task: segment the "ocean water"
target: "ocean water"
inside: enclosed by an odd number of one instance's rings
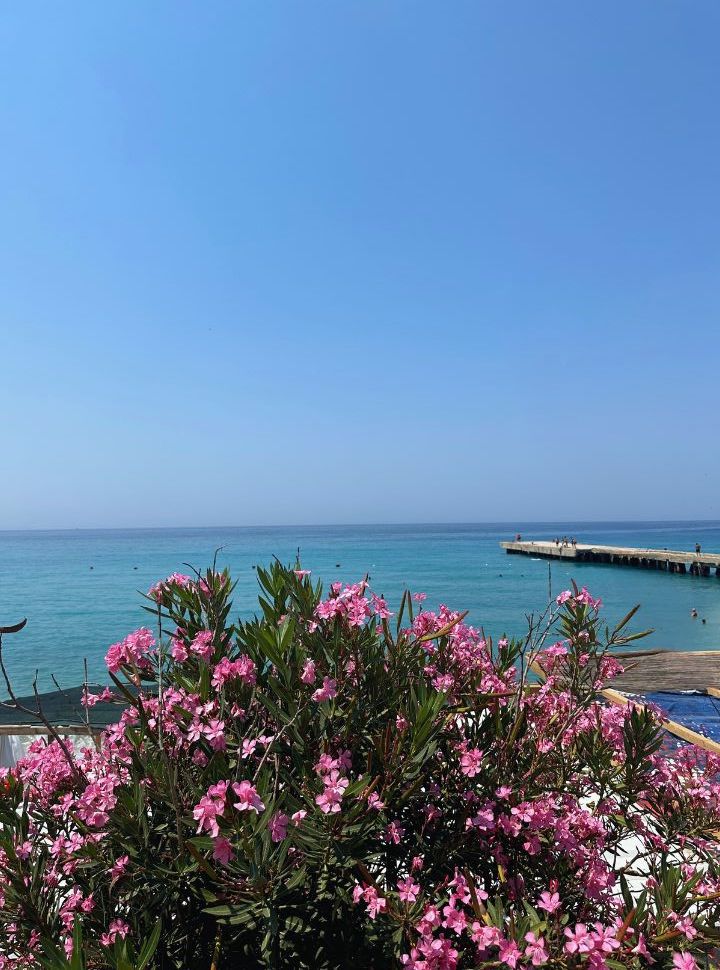
[[[205,568],[219,548],[218,563],[229,566],[237,582],[235,615],[251,617],[257,605],[254,565],[267,563],[273,556],[291,562],[299,548],[303,566],[325,581],[355,581],[370,573],[372,589],[387,596],[392,608],[405,588],[427,593],[426,607],[433,608],[442,603],[471,612],[469,620],[494,636],[524,634],[527,614],[544,608],[548,599],[548,561],[506,555],[498,543],[520,531],[525,539],[572,535],[582,542],[690,550],[700,541],[704,551],[720,551],[720,522],[673,523],[543,523],[244,528],[14,532],[0,532],[0,626],[28,617],[27,627],[19,634],[4,637],[4,653],[16,690],[28,694],[36,669],[41,689],[52,689],[52,673],[64,687],[83,681],[83,660],[87,660],[90,679],[105,684],[103,657],[109,644],[149,621],[139,592],[174,571],[188,571],[184,564]],[[720,580],[607,565],[551,563],[552,595],[567,587],[572,577],[604,600],[604,615],[611,625],[639,602],[642,608],[633,621],[636,629],[651,627],[656,631],[638,646],[661,646],[685,650],[720,648]],[[689,617],[693,607],[699,611],[699,619]]]

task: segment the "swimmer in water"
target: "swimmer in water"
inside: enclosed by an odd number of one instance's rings
[[[691,619],[692,618],[696,618],[698,617],[698,613],[696,609],[692,608],[690,612]]]

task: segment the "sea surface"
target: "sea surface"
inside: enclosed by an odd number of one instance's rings
[[[636,629],[651,627],[656,631],[638,646],[661,646],[683,650],[720,648],[720,580],[608,565],[552,562],[549,575],[548,561],[506,555],[498,543],[520,532],[525,540],[573,536],[581,542],[690,550],[700,541],[704,551],[720,551],[720,522],[644,523],[516,523],[506,524],[404,525],[251,528],[211,528],[73,531],[0,532],[0,626],[28,617],[24,631],[3,637],[3,651],[16,691],[28,694],[37,669],[40,689],[52,689],[52,673],[64,687],[83,683],[83,660],[87,661],[90,679],[105,684],[103,657],[109,645],[148,621],[140,593],[173,571],[188,572],[186,564],[205,569],[218,549],[218,564],[229,566],[236,581],[235,616],[252,617],[257,605],[254,565],[267,563],[274,556],[291,563],[299,549],[302,565],[327,582],[337,579],[356,582],[369,572],[373,590],[387,597],[392,608],[405,588],[427,593],[427,609],[443,604],[470,611],[470,621],[494,636],[525,634],[527,613],[542,611],[548,600],[549,582],[554,596],[574,579],[604,601],[604,616],[611,625],[637,603],[643,608],[633,621]],[[699,619],[690,618],[691,608],[698,609]]]

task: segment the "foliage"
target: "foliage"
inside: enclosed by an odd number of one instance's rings
[[[147,594],[157,634],[144,627],[109,649],[107,660],[115,695],[127,707],[96,747],[58,738],[36,742],[20,765],[5,774],[0,802],[0,967],[151,968],[269,967],[317,970],[348,967],[425,969],[534,966],[613,968],[650,965],[688,970],[717,943],[720,911],[718,759],[691,746],[664,752],[656,714],[644,709],[608,707],[597,699],[598,687],[620,667],[607,648],[629,640],[625,622],[600,638],[599,602],[577,587],[563,593],[522,642],[492,642],[450,609],[414,612],[423,595],[405,593],[396,617],[366,583],[333,585],[327,598],[306,570],[276,564],[258,571],[260,613],[251,622],[231,623],[233,585],[227,572],[171,576]],[[540,664],[548,675],[542,686],[529,675],[530,664]]]

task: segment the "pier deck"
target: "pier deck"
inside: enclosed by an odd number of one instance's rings
[[[510,554],[518,554],[541,558],[565,560],[576,562],[608,563],[648,569],[656,569],[676,573],[720,577],[720,553],[700,553],[663,549],[655,549],[583,544],[571,545],[557,545],[554,541],[543,540],[541,541],[506,541],[499,544]]]

